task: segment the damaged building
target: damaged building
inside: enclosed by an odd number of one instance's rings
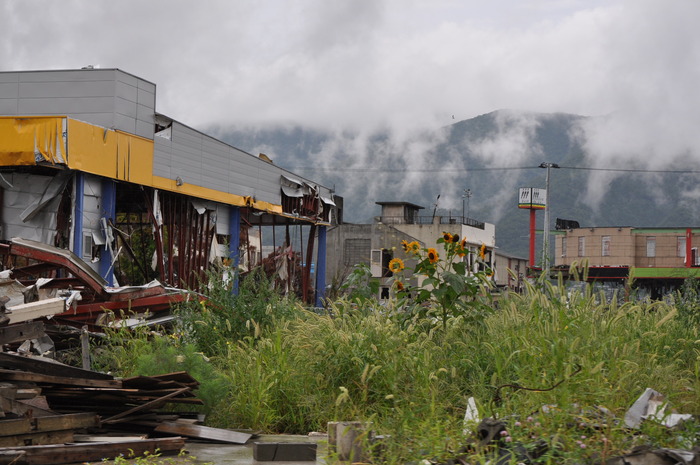
[[[4,269],[12,270],[12,278],[26,283],[39,278],[52,278],[43,288],[86,289],[74,312],[91,305],[91,312],[103,307],[119,291],[126,294],[117,299],[132,308],[144,297],[144,307],[167,306],[176,294],[172,289],[201,290],[207,281],[207,270],[218,264],[245,272],[263,264],[285,292],[295,292],[309,304],[320,304],[325,286],[326,230],[338,217],[334,191],[276,166],[265,155],[254,156],[192,128],[156,111],[156,84],[117,69],[88,69],[72,70],[0,72],[0,251]]]

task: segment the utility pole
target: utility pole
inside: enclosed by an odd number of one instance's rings
[[[472,193],[470,189],[465,189],[463,192],[462,198],[462,202],[463,224],[466,224],[466,219],[468,218],[469,214],[469,200],[472,195]],[[467,208],[466,217],[465,214],[465,197],[466,199],[467,204]]]
[[[550,269],[549,264],[549,232],[550,228],[549,209],[549,200],[550,172],[551,168],[560,168],[558,164],[554,163],[544,162],[538,167],[547,169],[546,176],[545,199],[544,219],[543,238],[543,249],[542,268],[543,272],[548,278]]]

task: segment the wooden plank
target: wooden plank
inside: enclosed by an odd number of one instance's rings
[[[0,451],[0,465],[21,465],[25,464],[24,458],[26,454],[24,451]]]
[[[55,376],[89,379],[106,380],[114,380],[113,375],[86,370],[61,363],[44,357],[24,356],[0,352],[0,367],[7,368],[17,369],[34,373]]]
[[[150,439],[115,443],[101,442],[95,443],[35,446],[8,448],[4,452],[25,452],[24,458],[17,464],[36,465],[52,465],[87,462],[100,462],[104,459],[111,459],[121,455],[128,457],[132,452],[135,457],[142,456],[146,452],[152,454],[157,450],[164,455],[174,455],[184,448],[185,442],[181,436],[172,438]]]
[[[245,444],[253,435],[230,430],[176,422],[164,422],[154,429],[158,432],[175,434],[188,437],[211,440],[228,443],[239,444]]]
[[[41,300],[25,304],[16,305],[11,307],[7,307],[7,309],[10,313],[8,315],[10,324],[18,323],[49,316],[51,316],[65,312],[65,300],[59,297]]]
[[[121,388],[122,384],[120,380],[75,378],[71,377],[55,376],[19,371],[0,369],[0,380],[25,381],[48,384],[53,384],[102,388]]]
[[[76,414],[68,414],[37,418],[35,421],[36,427],[36,431],[40,432],[61,430],[76,429],[92,427],[99,427],[99,417],[93,413],[78,413]]]
[[[57,444],[61,444],[73,442],[73,430],[65,430],[61,431],[39,432],[9,436],[4,436],[0,437],[0,447],[6,448],[10,447],[33,446]]]
[[[33,428],[32,422],[27,418],[22,418],[20,419],[8,419],[0,421],[0,437],[5,436],[9,436],[13,435],[30,433]]]
[[[186,387],[167,395],[155,400],[138,406],[111,417],[103,421],[103,423],[116,423],[122,418],[136,412],[153,408],[157,408],[165,403],[169,399],[185,392],[187,392],[191,389]]]
[[[0,396],[0,411],[6,412],[10,412],[16,415],[21,416],[25,415],[29,413],[33,416],[37,417],[54,415],[56,413],[38,406],[27,404],[28,401],[19,401]]]
[[[22,342],[29,339],[39,338],[45,334],[44,323],[40,321],[36,321],[32,322],[22,323],[8,326],[0,327],[0,345],[18,342]]]

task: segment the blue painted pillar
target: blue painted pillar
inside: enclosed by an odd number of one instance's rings
[[[240,208],[235,206],[230,206],[229,225],[229,235],[230,237],[229,252],[231,260],[231,269],[234,274],[233,277],[233,283],[232,292],[237,295],[239,290],[238,271],[238,267],[240,259],[239,253],[240,243],[240,223],[241,217],[240,212]]]
[[[318,242],[316,272],[316,307],[323,307],[323,299],[325,298],[326,278],[326,240],[327,226],[318,226]]]
[[[76,172],[74,180],[75,184],[75,206],[73,214],[74,233],[73,242],[73,253],[82,259],[83,257],[83,221],[84,199],[84,186],[85,182],[84,178],[84,174],[80,172]]]
[[[101,208],[101,217],[109,223],[110,218],[114,223],[116,215],[116,181],[105,177],[102,181]],[[102,277],[107,281],[110,286],[114,286],[114,274],[112,266],[112,255],[109,250],[106,243],[100,253],[99,272]],[[105,240],[109,242],[109,239],[105,234]]]

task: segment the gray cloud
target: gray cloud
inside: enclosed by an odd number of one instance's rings
[[[76,68],[89,64],[120,68],[158,84],[158,110],[195,127],[293,124],[330,131],[338,135],[326,153],[344,153],[342,162],[358,166],[400,153],[398,162],[428,167],[436,141],[415,138],[417,129],[433,129],[481,114],[502,108],[608,116],[580,128],[589,158],[595,166],[637,164],[656,168],[698,158],[700,109],[700,39],[693,21],[700,16],[700,3],[690,0],[663,2],[652,0],[578,1],[574,0],[482,1],[361,0],[329,2],[324,0],[208,1],[165,0],[104,2],[87,1],[12,0],[0,3],[0,26],[5,33],[0,55],[2,70]],[[523,120],[494,140],[477,142],[473,149],[494,164],[513,161],[528,145],[531,122]],[[379,129],[388,129],[391,136],[379,153],[367,153],[368,139]],[[613,177],[592,178],[587,200],[596,203]],[[457,181],[450,178],[448,187],[460,191]],[[327,155],[328,166],[339,160]],[[345,130],[359,137],[350,141]],[[425,180],[411,174],[410,182]],[[445,201],[458,206],[460,198]]]

